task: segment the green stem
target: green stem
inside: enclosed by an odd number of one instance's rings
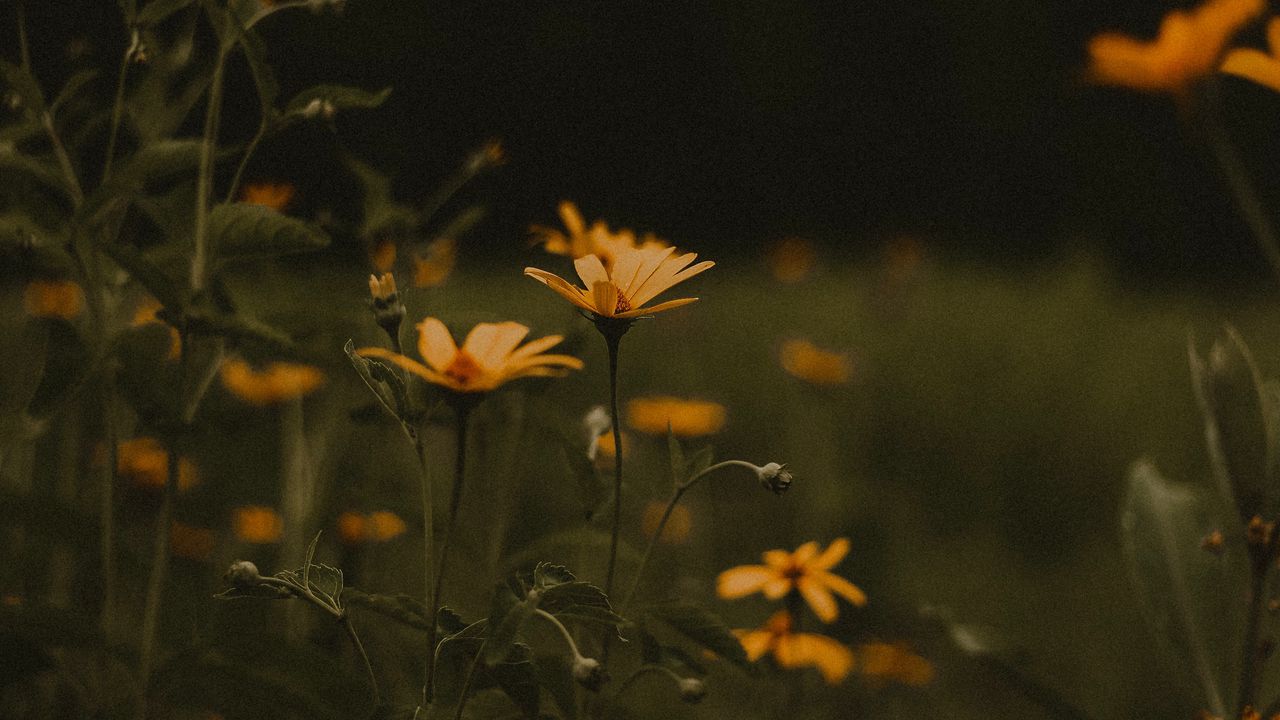
[[[109,640],[113,637],[112,627],[115,605],[114,520],[114,491],[117,479],[118,451],[118,435],[116,427],[115,372],[113,367],[108,366],[104,371],[101,386],[101,412],[103,420],[103,440],[106,451],[105,466],[102,471],[100,486],[101,495],[99,512],[100,532],[100,555],[103,589],[103,603],[99,624],[105,637]]]
[[[47,110],[41,110],[40,117],[42,126],[49,139],[56,158],[69,190],[74,206],[78,208],[83,202],[83,191],[75,172],[69,156],[56,131],[52,117]]]
[[[234,202],[240,187],[243,175],[252,157],[267,133],[268,125],[266,118],[267,108],[263,108],[263,117],[255,133],[247,147],[236,170],[225,198],[224,202],[229,203]]]
[[[424,608],[430,608],[434,595],[433,574],[434,556],[433,527],[433,503],[431,478],[425,455],[425,444],[423,440],[424,428],[420,428],[414,433],[415,451],[421,465],[421,493],[423,524],[423,538]],[[435,657],[436,624],[434,616],[426,618],[428,655],[424,670],[424,681],[421,707],[426,708],[429,702],[427,689],[431,682]]]
[[[1245,636],[1243,644],[1239,689],[1237,696],[1237,714],[1242,716],[1245,708],[1257,704],[1258,687],[1262,674],[1262,666],[1267,657],[1260,643],[1262,612],[1265,601],[1268,574],[1280,547],[1280,534],[1273,532],[1267,543],[1249,546],[1251,558],[1251,569],[1250,592],[1245,621]]]
[[[135,29],[133,41],[124,53],[119,71],[112,111],[109,134],[101,181],[105,183],[110,178],[120,126],[123,118],[125,86],[129,67],[132,61],[134,52],[138,46],[137,32]]]
[[[459,701],[455,711],[454,720],[461,720],[464,709],[468,701],[475,674],[485,647],[486,638],[477,649],[476,654],[472,661],[466,674]]]
[[[362,661],[367,673],[370,685],[373,703],[375,709],[381,705],[381,696],[376,677],[365,649],[348,616],[344,614],[339,621],[350,638]]]
[[[226,58],[233,43],[224,43],[219,49],[214,65],[204,123],[200,154],[200,161],[198,173],[194,231],[194,255],[192,263],[190,283],[193,292],[198,293],[203,290],[207,279],[210,251],[208,219],[212,193],[214,164],[213,159],[219,127],[225,65]]]
[[[609,360],[610,408],[615,464],[613,522],[606,576],[605,591],[606,596],[612,596],[612,591],[620,536],[623,480],[623,450],[617,399],[617,377],[619,350],[621,335],[605,334]]]
[[[471,407],[469,399],[464,399],[455,404],[456,429],[455,474],[444,536],[435,569],[431,600],[428,607],[431,612],[428,622],[428,647],[430,652],[426,680],[426,701],[430,702],[434,694],[434,681],[436,641],[435,619],[441,607],[441,600],[444,577],[461,499],[465,477],[467,434],[468,419]]]
[[[565,641],[575,659],[583,657],[576,642],[560,620],[550,613],[540,608],[534,609],[534,615],[543,619],[551,623],[559,632]]]

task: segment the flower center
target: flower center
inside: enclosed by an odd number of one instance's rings
[[[615,314],[625,312],[632,310],[632,306],[620,290],[617,296],[617,300],[614,312]]]
[[[443,372],[445,376],[455,381],[461,386],[467,386],[482,374],[483,370],[472,356],[464,350],[458,350],[453,359]]]

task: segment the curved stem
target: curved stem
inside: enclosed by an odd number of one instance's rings
[[[375,708],[381,705],[381,696],[376,677],[365,649],[348,616],[344,615],[338,620],[346,631],[362,660],[368,676],[373,702]]]
[[[435,570],[431,601],[428,607],[431,613],[428,622],[428,646],[431,653],[426,678],[426,699],[429,703],[434,692],[435,648],[436,637],[435,620],[441,606],[441,599],[444,576],[464,484],[467,440],[467,425],[470,409],[468,402],[464,400],[455,405],[456,431],[455,474],[444,536]]]
[[[548,612],[537,607],[534,611],[534,615],[540,617],[554,625],[566,642],[574,657],[578,659],[582,657],[581,653],[576,642],[565,626],[555,616]]]
[[[623,475],[623,450],[617,399],[617,376],[620,336],[606,334],[605,338],[608,347],[609,363],[610,401],[611,425],[614,448],[615,465],[613,523],[606,575],[605,592],[606,596],[610,596],[612,592],[618,546],[620,537]]]
[[[198,293],[204,289],[207,277],[210,251],[208,219],[212,193],[214,164],[213,157],[217,139],[223,90],[223,79],[227,55],[234,44],[224,43],[219,49],[214,65],[203,129],[197,185],[194,231],[194,256],[191,268],[190,284],[193,292]]]
[[[455,711],[454,720],[460,720],[463,716],[463,712],[469,698],[469,694],[472,686],[475,674],[485,647],[486,638],[477,649],[476,653],[466,675],[457,706]]]
[[[267,133],[268,127],[265,114],[267,109],[263,108],[263,118],[259,123],[257,130],[248,145],[234,174],[223,202],[230,203],[235,201],[245,171],[252,157]]]

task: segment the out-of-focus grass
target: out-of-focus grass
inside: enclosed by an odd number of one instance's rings
[[[1134,458],[1149,456],[1171,478],[1203,482],[1208,470],[1185,358],[1189,330],[1206,337],[1224,320],[1235,324],[1254,349],[1264,374],[1275,367],[1280,330],[1274,309],[1120,287],[1104,269],[1084,259],[1024,272],[925,263],[907,278],[873,265],[825,269],[803,284],[779,285],[753,258],[728,259],[688,287],[701,303],[637,325],[623,341],[621,395],[674,394],[714,400],[728,407],[728,425],[712,441],[719,457],[792,463],[797,479],[790,493],[778,499],[729,472],[688,494],[694,524],[689,544],[659,550],[667,584],[720,611],[734,628],[763,622],[771,608],[760,598],[727,603],[714,600],[714,575],[726,567],[756,561],[762,550],[848,535],[855,549],[841,569],[872,598],[864,612],[845,606],[831,633],[845,641],[907,638],[939,668],[930,688],[864,690],[855,677],[840,697],[852,716],[980,718],[1046,717],[1005,681],[962,661],[917,614],[925,605],[1024,650],[1020,667],[1096,717],[1188,717],[1201,703],[1160,656],[1131,596],[1117,543],[1121,481]],[[562,380],[530,382],[489,399],[475,419],[476,455],[460,519],[462,531],[446,600],[472,617],[486,612],[489,588],[513,557],[539,554],[599,581],[604,560],[600,546],[586,546],[567,558],[537,537],[582,526],[582,506],[554,436],[574,431],[579,416],[607,393],[604,345],[589,324],[516,268],[463,267],[441,288],[406,293],[411,322],[431,313],[465,327],[478,320],[513,319],[531,325],[534,336],[561,331],[588,367]],[[340,349],[349,336],[359,345],[383,342],[364,305],[364,278],[358,270],[312,261],[240,274],[230,286],[247,311],[297,333],[304,357],[325,367],[330,383],[305,405],[320,486],[318,527],[286,532],[326,531],[320,557],[345,568],[350,584],[371,592],[421,593],[417,470],[411,449],[390,420],[375,412]],[[179,518],[218,530],[220,545],[206,564],[179,560],[165,620],[172,643],[253,642],[284,608],[216,604],[209,598],[227,561],[245,556],[272,570],[299,562],[235,541],[228,530],[231,507],[278,500],[278,411],[250,409],[216,386],[202,410],[192,448],[203,482],[179,499]],[[779,343],[792,336],[853,353],[855,381],[847,387],[820,390],[784,374],[777,362]],[[639,436],[628,468],[627,538],[639,546],[642,508],[668,493],[664,439]],[[412,696],[418,655],[377,618],[356,616],[389,694]],[[409,520],[409,532],[385,544],[345,548],[337,543],[332,521],[341,511],[393,510]],[[145,496],[124,495],[122,570],[126,595],[143,584],[150,512]],[[715,671],[708,700],[692,716],[728,716],[769,696],[732,671]],[[448,423],[428,435],[440,498],[452,466]],[[28,571],[8,574],[14,593],[34,588]],[[139,608],[126,602],[118,624],[132,628]],[[563,271],[563,259],[534,255],[531,263]],[[37,464],[37,476],[54,485],[52,464]]]

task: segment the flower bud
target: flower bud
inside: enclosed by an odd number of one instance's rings
[[[249,561],[235,561],[228,569],[223,578],[233,587],[243,589],[255,587],[262,579],[255,564]]]
[[[677,683],[680,696],[682,701],[689,704],[696,704],[702,701],[706,694],[706,689],[705,684],[702,680],[695,678],[682,678]]]
[[[398,338],[400,326],[407,311],[398,296],[394,275],[390,273],[385,273],[380,276],[370,275],[369,280],[369,287],[372,300],[371,305],[376,321],[392,338]]]
[[[337,109],[332,102],[326,99],[316,98],[312,100],[302,109],[301,114],[305,119],[314,119],[320,117],[327,119],[331,119],[335,116]]]
[[[793,482],[793,475],[786,469],[786,465],[781,465],[771,462],[757,469],[757,474],[762,487],[778,495],[785,493]]]
[[[577,682],[590,691],[597,692],[603,684],[609,680],[608,674],[601,663],[597,660],[579,655],[574,658],[572,669],[573,677]]]

